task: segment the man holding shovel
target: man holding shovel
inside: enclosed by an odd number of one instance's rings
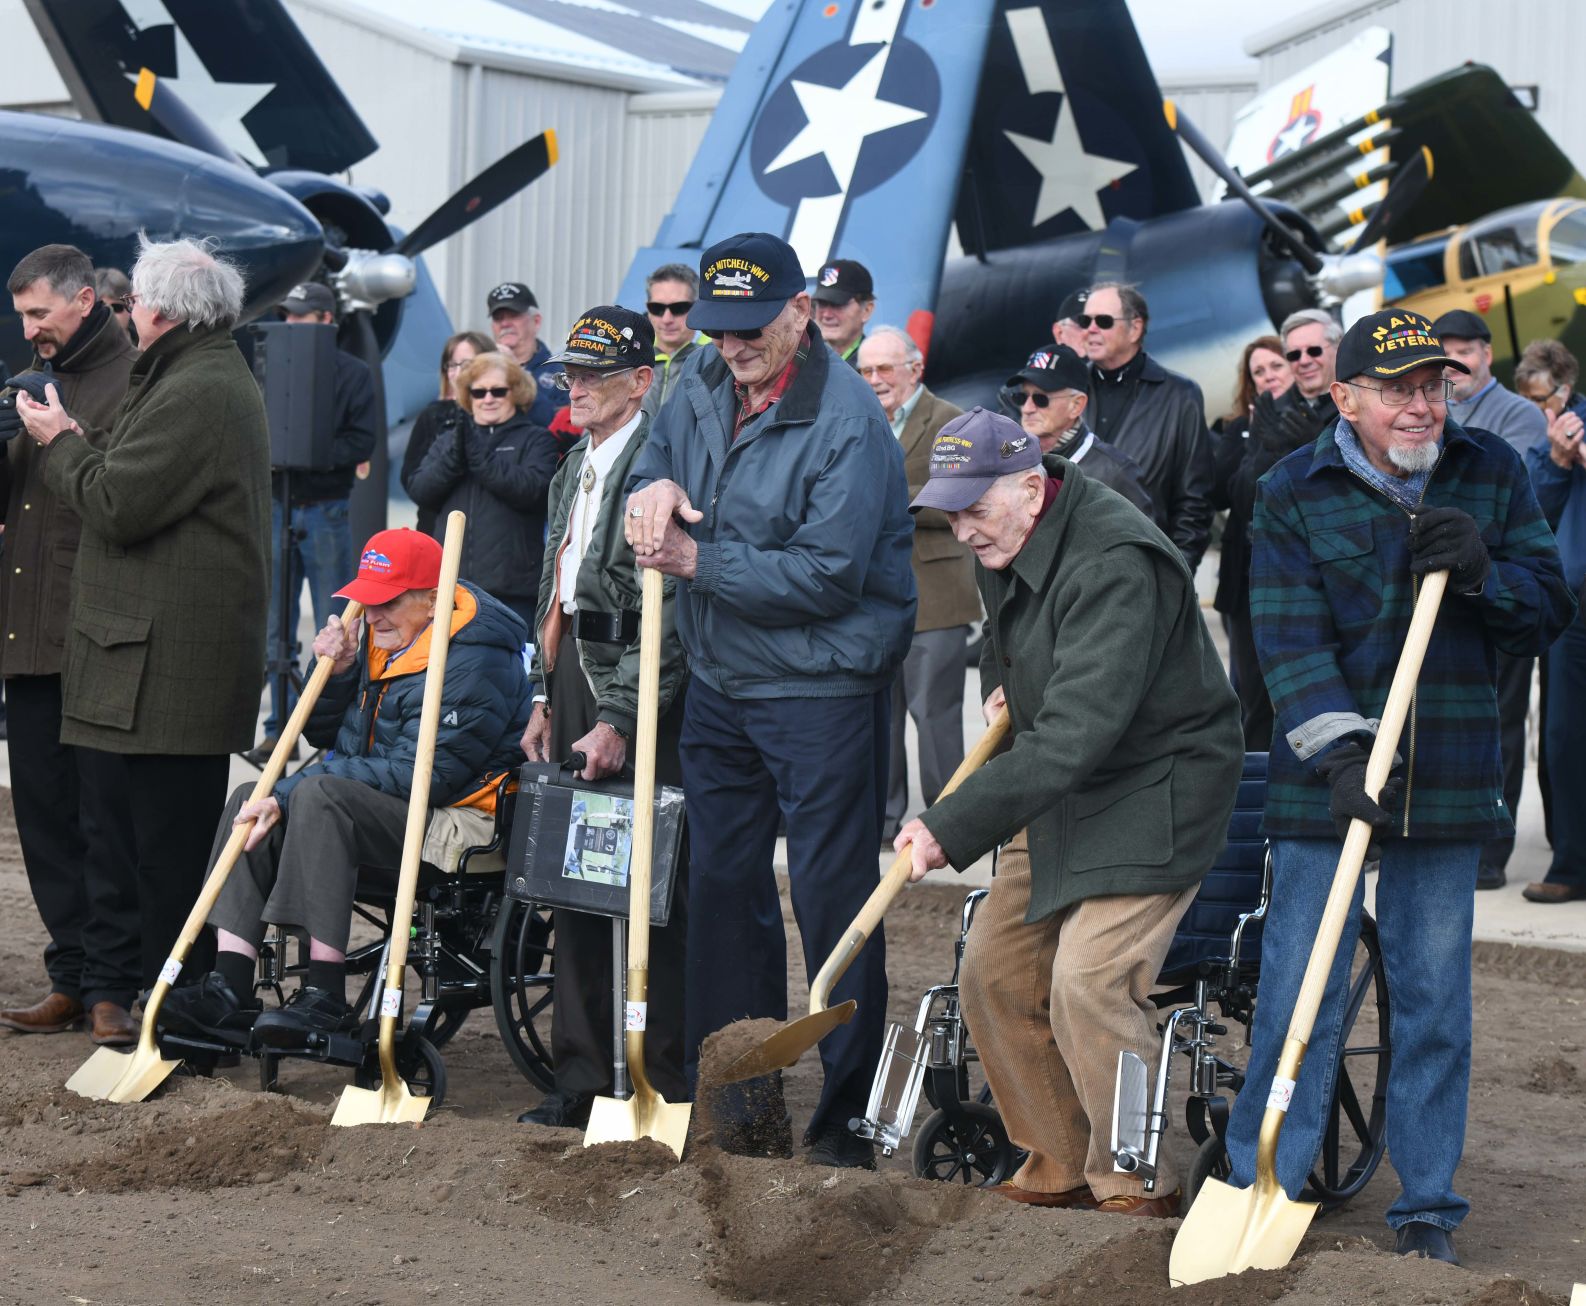
[[[1458,1264],[1450,1236],[1470,1207],[1452,1188],[1463,1145],[1471,1043],[1471,945],[1474,889],[1481,845],[1513,829],[1503,800],[1494,684],[1496,652],[1526,658],[1542,653],[1574,615],[1556,548],[1518,455],[1503,439],[1450,421],[1444,367],[1464,372],[1419,314],[1391,308],[1359,320],[1340,342],[1331,394],[1340,418],[1314,441],[1282,460],[1262,482],[1253,517],[1251,600],[1254,641],[1277,717],[1264,822],[1274,861],[1249,1073],[1234,1107],[1227,1139],[1235,1188],[1254,1182],[1258,1136],[1285,1033],[1350,821],[1361,818],[1379,830],[1380,866],[1375,909],[1392,1006],[1392,1064],[1387,1086],[1387,1145],[1403,1189],[1386,1216],[1401,1252]],[[1291,1200],[1302,1190],[1322,1140],[1362,900],[1358,886],[1277,1148],[1276,1178]],[[1450,573],[1391,778],[1375,802],[1363,789],[1367,756],[1403,646],[1420,577],[1436,570]]]
[[[961,979],[962,1010],[1011,1139],[1030,1153],[1022,1168],[995,1192],[1028,1205],[1091,1209],[1119,1215],[1173,1216],[1180,1199],[1170,1160],[1158,1157],[1158,1196],[1146,1196],[1141,1179],[1114,1172],[1109,1144],[1115,1069],[1122,1049],[1154,1062],[1159,1046],[1151,992],[1179,921],[1224,841],[1244,758],[1237,702],[1202,619],[1193,582],[1179,549],[1134,505],[1055,454],[1010,419],[977,408],[945,426],[933,444],[930,478],[910,508],[945,511],[958,538],[972,549],[989,622],[980,665],[988,721],[1006,701],[1013,744],[899,833],[897,849],[913,844],[913,879],[940,865],[965,867],[1006,840],[998,874],[969,935]]]

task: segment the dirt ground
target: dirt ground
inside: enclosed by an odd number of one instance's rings
[[[79,1099],[62,1085],[92,1049],[82,1033],[32,1039],[0,1034],[0,1300],[9,1303],[386,1303],[555,1301],[585,1304],[747,1301],[809,1306],[889,1300],[942,1306],[1023,1299],[1094,1306],[1159,1299],[1175,1223],[1021,1208],[973,1189],[914,1180],[901,1156],[870,1174],[693,1151],[682,1164],[647,1142],[582,1150],[578,1134],[516,1125],[512,1117],[539,1097],[506,1058],[487,1012],[478,1012],[446,1049],[449,1097],[422,1125],[332,1129],[328,1119],[348,1075],[289,1061],[281,1095],[259,1094],[251,1062],[211,1080],[178,1076],[146,1103],[118,1106]],[[1460,1185],[1475,1207],[1458,1240],[1467,1270],[1394,1258],[1381,1216],[1396,1188],[1388,1165],[1352,1207],[1316,1223],[1290,1267],[1176,1291],[1183,1306],[1256,1303],[1454,1303],[1565,1306],[1573,1280],[1586,1278],[1586,1175],[1580,1134],[1586,1091],[1586,956],[1478,945],[1476,977],[1477,1031],[1469,1135]],[[949,978],[961,893],[929,886],[906,895],[887,920],[894,1017],[909,1019],[924,987]],[[0,796],[0,1001],[32,1000],[43,992],[40,930],[18,858],[7,792]],[[797,1128],[816,1100],[818,1065],[811,1055],[786,1077]]]

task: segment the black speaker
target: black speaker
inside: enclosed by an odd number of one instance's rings
[[[261,321],[249,324],[236,334],[263,395],[269,431],[272,467],[293,470],[330,470],[335,420],[334,381],[337,332],[334,325]]]

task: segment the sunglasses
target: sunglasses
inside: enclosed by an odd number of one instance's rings
[[[1314,359],[1318,359],[1325,353],[1325,346],[1312,345],[1303,349],[1295,349],[1287,351],[1284,356],[1291,364],[1299,361],[1303,355]]]
[[[116,301],[107,301],[107,305],[112,312],[116,314],[126,314],[130,311],[126,302],[118,300]]]
[[[655,301],[648,301],[646,307],[650,316],[659,318],[670,312],[675,317],[685,317],[693,305],[693,301],[682,301],[667,303]]]
[[[469,388],[470,395],[476,400],[482,399],[488,396],[499,399],[507,397],[510,393],[510,386],[494,386],[488,387],[478,386]]]
[[[1044,410],[1053,402],[1053,396],[1047,392],[1036,390],[1025,392],[1016,387],[1006,387],[1002,393],[1005,400],[1012,408],[1019,409],[1027,402],[1033,403],[1037,409]]]
[[[1093,324],[1101,330],[1110,330],[1116,323],[1133,320],[1134,315],[1088,314],[1077,314],[1074,320],[1081,329],[1087,329]]]
[[[762,329],[754,329],[725,331],[704,329],[703,334],[713,341],[718,341],[725,336],[730,336],[739,340],[746,341],[758,340],[762,334]]]

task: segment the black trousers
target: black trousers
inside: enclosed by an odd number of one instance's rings
[[[1269,752],[1275,721],[1275,713],[1270,701],[1255,649],[1248,600],[1226,616],[1230,655],[1230,672],[1240,703],[1246,751]]]
[[[23,857],[35,903],[51,940],[43,955],[52,990],[83,1001],[87,1007],[104,1000],[130,1007],[139,985],[140,967],[136,884],[124,834],[130,821],[122,788],[94,783],[85,768],[85,750],[61,744],[61,685],[60,676],[18,676],[6,680],[13,801]]]
[[[1534,659],[1511,657],[1500,652],[1497,656],[1497,675],[1496,688],[1503,776],[1503,797],[1512,818],[1517,821],[1525,767],[1526,717],[1528,712]],[[1513,852],[1515,837],[1511,835],[1484,843],[1481,854],[1481,864],[1503,869]]]
[[[557,1091],[572,1100],[586,1100],[613,1093],[613,928],[611,918],[563,909],[554,910],[555,989],[552,1010],[552,1051]],[[689,1101],[692,1097],[684,1073],[684,952],[687,935],[687,856],[679,866],[668,926],[651,930],[646,1067],[652,1087],[669,1102]],[[563,637],[550,683],[552,760],[565,761],[574,743],[595,727],[596,703],[579,665],[576,644],[570,634]],[[657,784],[681,784],[678,748],[683,706],[681,696],[660,721],[656,763]]]
[[[126,824],[107,835],[116,837],[132,870],[136,900],[136,921],[140,946],[140,984],[144,989],[153,986],[201,889],[208,867],[211,842],[226,799],[230,755],[125,754],[80,748],[84,761],[84,783],[125,796]],[[207,931],[197,941],[183,969],[184,978],[200,975],[213,967],[214,939]]]

